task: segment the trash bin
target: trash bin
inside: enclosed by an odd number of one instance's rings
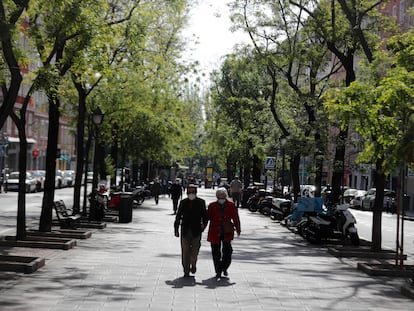
[[[129,193],[125,192],[121,194],[119,205],[119,222],[122,223],[127,223],[132,221],[132,216],[133,204],[132,193],[128,192]]]

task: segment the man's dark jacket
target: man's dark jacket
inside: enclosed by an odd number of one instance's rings
[[[203,199],[196,197],[195,200],[190,200],[186,198],[181,201],[177,211],[176,218],[174,224],[174,228],[176,233],[177,233],[181,223],[181,235],[186,235],[186,234],[190,228],[193,236],[197,236],[201,234],[205,228],[208,222],[208,218],[205,201]]]
[[[172,199],[179,199],[182,195],[182,189],[181,185],[177,184],[172,184],[170,188],[170,194]]]

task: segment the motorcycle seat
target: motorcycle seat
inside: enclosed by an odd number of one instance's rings
[[[330,225],[330,221],[328,221],[316,216],[309,216],[310,219],[315,223],[319,225],[323,225],[327,226]]]

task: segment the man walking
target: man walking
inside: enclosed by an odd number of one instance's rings
[[[178,203],[180,199],[181,197],[182,199],[182,188],[179,177],[178,179],[177,177],[175,180],[175,183],[171,185],[170,189],[170,193],[173,204],[173,211],[174,215],[177,213]]]
[[[187,188],[187,193],[188,197],[182,200],[179,205],[174,224],[175,236],[180,238],[179,228],[181,224],[181,240],[182,262],[184,273],[184,277],[189,277],[190,272],[194,274],[196,273],[196,267],[197,259],[201,243],[201,236],[208,222],[208,219],[205,201],[202,199],[197,197],[197,185],[190,184]]]
[[[242,184],[237,175],[236,177],[231,181],[230,186],[230,190],[232,199],[237,208],[239,208],[241,196]]]

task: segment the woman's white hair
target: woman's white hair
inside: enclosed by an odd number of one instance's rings
[[[227,199],[228,195],[226,188],[222,187],[221,187],[217,189],[216,192],[216,197],[217,197],[224,194]]]

